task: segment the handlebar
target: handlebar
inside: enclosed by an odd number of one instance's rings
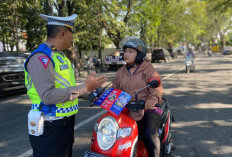
[[[131,111],[135,112],[139,110],[143,110],[145,107],[145,101],[142,100],[138,100],[140,101],[131,102],[126,105],[126,108],[130,111]],[[162,107],[162,105],[160,104],[156,104],[155,107]]]
[[[141,100],[133,102],[131,102],[126,105],[126,108],[130,111],[134,111],[135,112],[139,110],[143,110],[145,107],[145,102]]]

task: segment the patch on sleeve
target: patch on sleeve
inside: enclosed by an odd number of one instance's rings
[[[41,56],[37,58],[41,61],[41,62],[44,67],[44,69],[46,69],[50,61],[49,57],[45,56]]]

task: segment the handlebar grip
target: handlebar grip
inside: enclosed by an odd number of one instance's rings
[[[132,111],[136,111],[144,109],[145,106],[145,102],[141,100],[133,102],[131,102],[126,105],[126,106],[128,109],[128,110]]]

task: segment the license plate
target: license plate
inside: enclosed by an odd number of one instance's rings
[[[84,157],[106,157],[106,156],[96,153],[88,151],[86,151],[84,155]]]

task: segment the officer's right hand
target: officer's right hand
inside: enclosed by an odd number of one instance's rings
[[[88,91],[91,91],[102,86],[106,81],[106,79],[105,75],[103,75],[99,77],[94,77],[96,74],[96,72],[94,72],[86,79],[85,84],[86,82],[86,87]]]

